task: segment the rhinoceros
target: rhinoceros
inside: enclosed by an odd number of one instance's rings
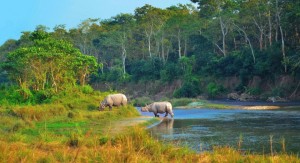
[[[144,112],[153,112],[155,116],[155,117],[159,117],[158,113],[166,113],[165,116],[166,117],[167,117],[169,113],[173,119],[174,115],[172,110],[172,106],[170,102],[164,101],[166,102],[154,102],[141,108],[141,111]]]
[[[109,106],[109,109],[112,110],[112,106],[118,106],[123,105],[121,106],[127,105],[127,97],[123,94],[111,94],[107,96],[106,96],[104,100],[100,103],[99,109],[100,111],[104,110],[105,107]]]

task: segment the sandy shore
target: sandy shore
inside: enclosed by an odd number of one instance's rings
[[[268,110],[281,109],[285,109],[300,108],[300,106],[285,106],[267,105],[254,105],[256,106],[250,105],[252,106],[246,105],[237,105],[219,104],[211,103],[207,105],[193,106],[179,106],[175,108],[179,108],[184,109],[203,108],[220,109],[237,109],[254,110]]]
[[[278,106],[238,106],[238,108],[249,110],[266,110],[279,109],[283,107]]]

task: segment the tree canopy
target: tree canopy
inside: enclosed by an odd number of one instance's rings
[[[182,88],[194,88],[205,87],[210,83],[215,83],[227,77],[238,77],[235,88],[226,88],[230,91],[246,91],[253,87],[250,83],[255,76],[267,81],[277,89],[285,90],[286,95],[296,90],[299,78],[300,49],[299,2],[274,0],[253,1],[209,0],[191,0],[197,7],[191,4],[171,6],[165,9],[161,9],[150,5],[145,5],[136,9],[133,14],[120,14],[104,20],[98,19],[89,19],[85,20],[75,28],[67,30],[64,25],[57,25],[52,32],[47,32],[47,27],[40,26],[33,32],[24,32],[19,40],[9,40],[0,47],[0,60],[7,60],[5,69],[13,80],[18,82],[20,86],[29,87],[35,89],[43,89],[48,86],[58,91],[59,86],[69,82],[73,84],[77,82],[85,85],[87,77],[94,71],[97,64],[101,65],[97,75],[92,77],[92,82],[130,82],[158,80],[168,83],[180,79],[183,83]],[[296,81],[287,88],[278,88],[271,81],[281,76],[289,76]],[[202,92],[196,89],[196,93],[188,93],[195,97]]]
[[[86,84],[89,75],[97,70],[97,64],[96,59],[92,56],[84,55],[70,43],[64,40],[53,39],[48,32],[44,29],[37,28],[36,31],[32,32],[29,37],[32,42],[32,44],[20,47],[6,55],[6,61],[2,65],[3,69],[7,72],[10,79],[18,84],[21,88],[26,89],[39,90],[52,89],[56,92],[65,88],[66,85],[74,85],[78,82],[82,85]]]

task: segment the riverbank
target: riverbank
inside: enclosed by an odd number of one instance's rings
[[[141,116],[134,107],[130,105],[118,108],[114,107],[110,112],[107,108],[100,113],[97,109],[99,102],[103,99],[106,94],[95,93],[95,94],[74,94],[60,98],[56,101],[50,104],[21,106],[12,106],[0,107],[0,121],[2,125],[0,128],[0,158],[1,162],[146,162],[223,162],[224,160],[228,162],[246,162],[250,160],[258,162],[268,162],[273,161],[282,162],[295,162],[299,161],[298,156],[286,154],[268,155],[257,155],[249,154],[245,155],[237,150],[226,147],[221,148],[217,147],[212,152],[202,153],[200,154],[188,148],[169,143],[164,143],[152,137],[151,135],[145,128],[151,124],[161,120],[151,116],[147,117]]]
[[[222,109],[237,109],[256,110],[264,110],[283,109],[287,109],[300,108],[300,102],[280,102],[276,103],[270,102],[265,102],[257,101],[245,102],[230,100],[197,100],[199,101],[194,100],[194,101],[182,106],[175,106],[178,108],[190,109],[193,108],[203,108]]]

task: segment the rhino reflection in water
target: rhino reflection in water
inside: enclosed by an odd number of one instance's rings
[[[164,135],[171,135],[169,136],[173,135],[173,129],[174,119],[172,118],[164,118],[162,122],[159,124],[155,126],[150,129],[152,131],[150,132],[157,133],[162,133]]]

